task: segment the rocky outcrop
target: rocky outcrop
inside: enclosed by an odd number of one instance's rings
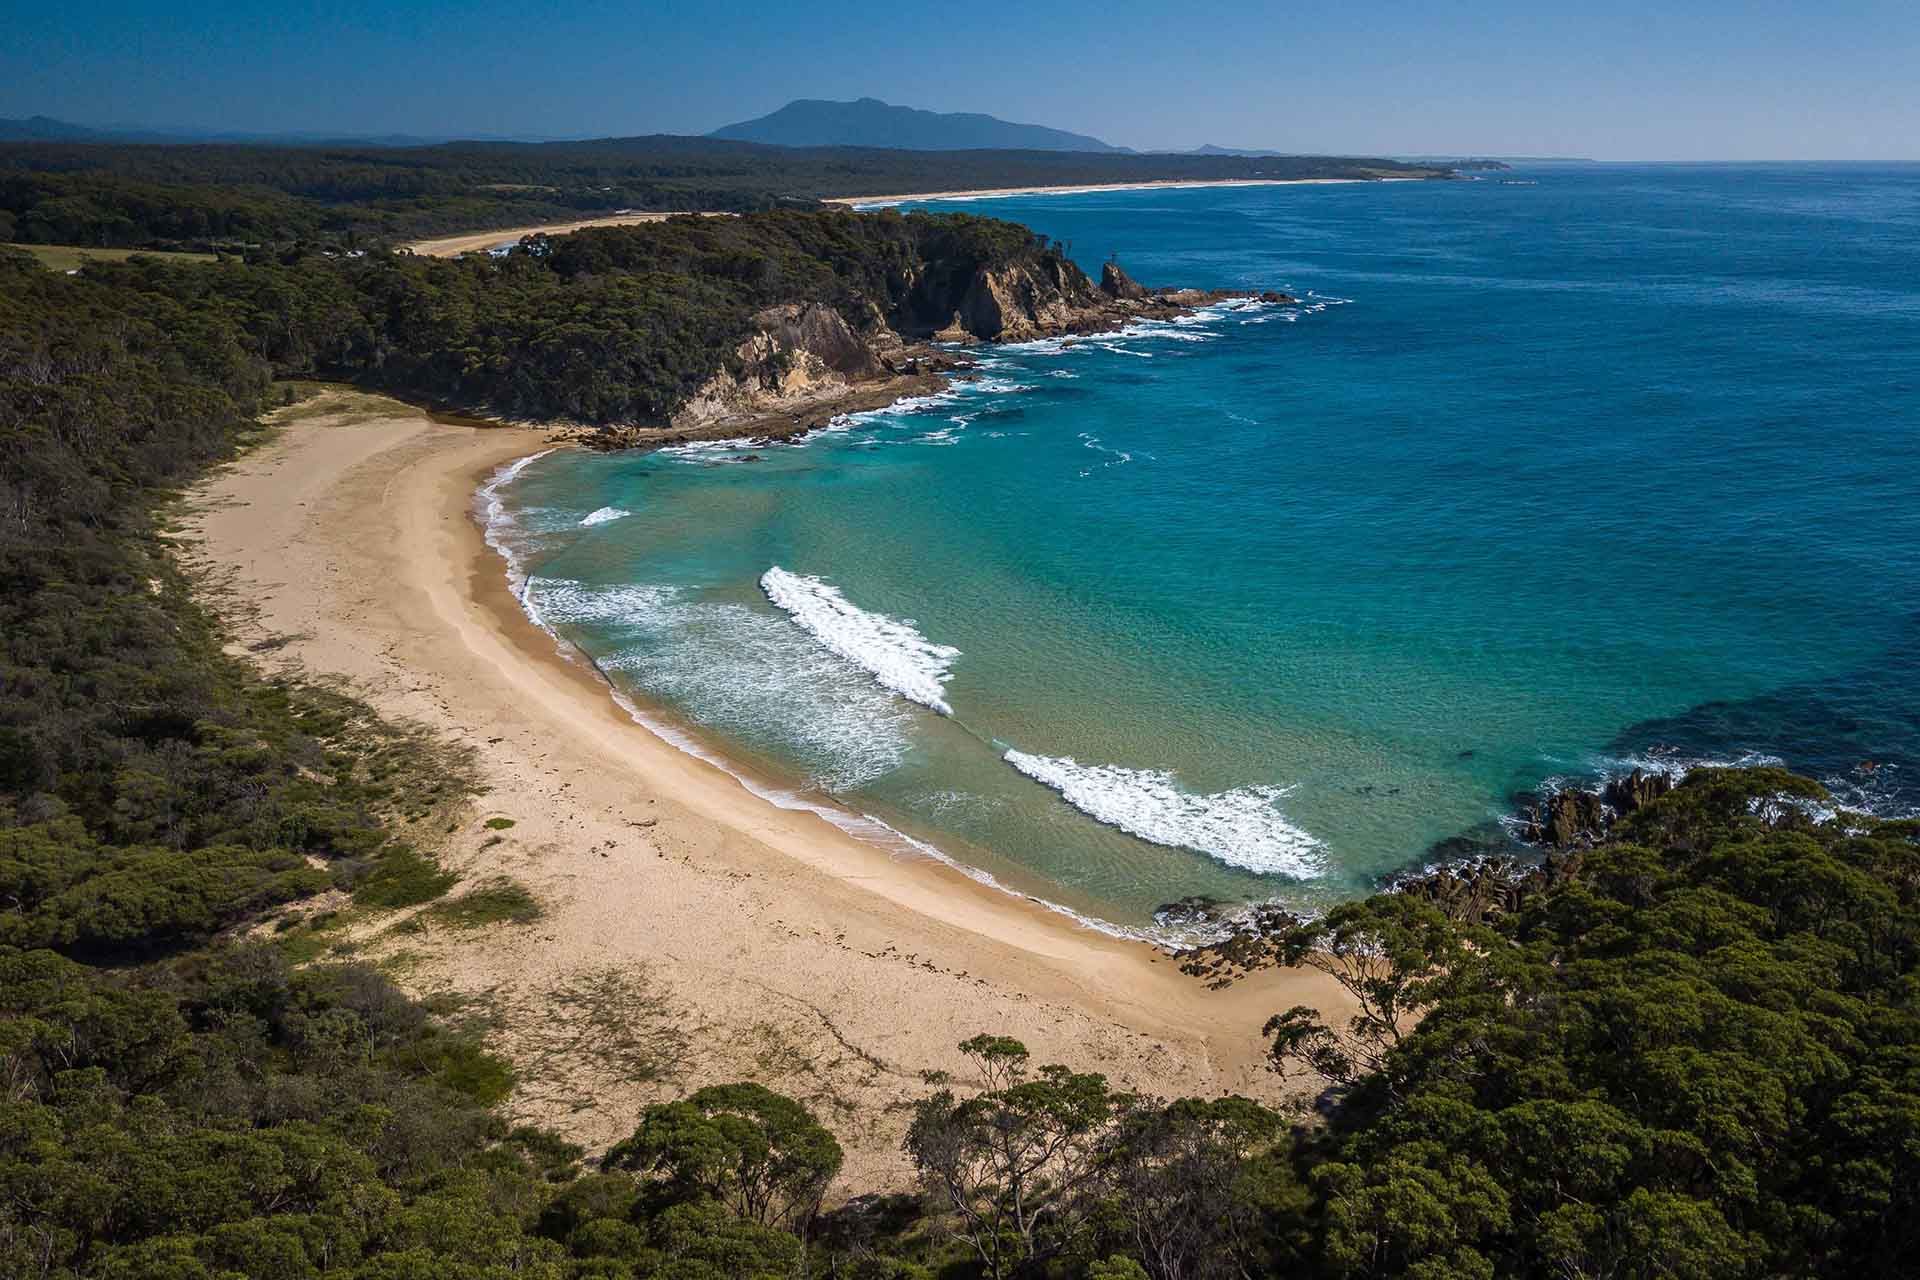
[[[1589,791],[1564,790],[1545,797],[1536,808],[1534,818],[1527,830],[1528,840],[1560,849],[1566,849],[1593,842],[1603,835],[1608,824],[1608,817],[1600,796]]]
[[[1170,319],[1207,305],[1236,298],[1286,304],[1296,300],[1283,293],[1188,289],[1147,289],[1131,279],[1115,261],[1105,264],[1098,287],[1072,262],[1056,253],[1043,253],[1001,262],[972,265],[932,264],[908,278],[889,319],[893,328],[905,335],[941,342],[1021,342],[1040,338],[1114,331],[1139,320]]]
[[[1393,883],[1392,891],[1432,903],[1452,920],[1468,924],[1489,923],[1519,910],[1528,900],[1561,884],[1578,873],[1582,854],[1552,855],[1540,863],[1507,857],[1493,858],[1474,866],[1440,867]]]
[[[1667,794],[1674,785],[1670,775],[1636,770],[1625,777],[1611,779],[1598,791],[1571,789],[1558,791],[1537,799],[1527,812],[1523,835],[1527,841],[1561,850],[1590,846],[1602,840],[1616,822]]]
[[[1669,793],[1675,784],[1672,775],[1665,773],[1646,773],[1636,768],[1628,777],[1611,779],[1602,792],[1603,799],[1619,818],[1638,810]]]
[[[1134,281],[1113,259],[1103,265],[1099,286],[1102,292],[1115,299],[1139,300],[1147,297],[1147,290]]]
[[[837,310],[818,302],[771,307],[754,316],[754,332],[735,349],[734,359],[699,388],[673,416],[673,426],[685,430],[719,420],[773,413],[841,393],[852,384],[896,371],[872,342],[855,333]]]
[[[1199,307],[1234,298],[1292,302],[1286,294],[1224,291],[1145,289],[1110,262],[1098,287],[1072,262],[1056,251],[1037,251],[985,261],[970,255],[914,263],[887,280],[879,295],[837,307],[818,301],[771,306],[752,316],[751,331],[719,369],[689,395],[666,425],[603,429],[581,439],[597,448],[622,448],[735,436],[783,438],[823,425],[839,413],[880,406],[897,397],[934,390],[940,375],[969,363],[932,343],[1020,342],[1040,338],[1114,331],[1141,320],[1172,319]]]

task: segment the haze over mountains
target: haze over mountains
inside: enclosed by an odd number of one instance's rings
[[[41,115],[22,118],[0,118],[0,142],[112,143],[123,144],[182,144],[223,143],[262,145],[349,145],[392,147],[428,146],[454,141],[491,142],[528,142],[552,140],[544,137],[471,134],[430,136],[396,133],[369,135],[343,131],[305,130],[277,132],[254,132],[116,125],[91,127]]]
[[[794,148],[851,147],[909,151],[1014,150],[1115,155],[1151,154],[1251,158],[1288,154],[1276,149],[1227,147],[1209,143],[1184,151],[1143,152],[1088,135],[1036,124],[1013,122],[976,112],[938,112],[894,105],[868,96],[851,101],[797,99],[767,115],[727,125],[702,136],[707,139]],[[309,130],[257,133],[134,125],[86,126],[42,115],[0,121],[0,142],[188,144],[231,143],[255,145],[417,147],[457,142],[579,142],[608,139],[612,134],[584,134],[575,136],[454,134],[428,135],[393,133],[372,135],[341,131]]]
[[[1103,152],[1129,151],[1097,138],[1044,126],[1009,122],[983,113],[942,113],[888,104],[868,96],[849,102],[800,98],[763,117],[721,127],[708,137],[789,146],[855,146],[913,150],[997,149]]]

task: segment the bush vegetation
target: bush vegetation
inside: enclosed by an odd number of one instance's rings
[[[94,346],[130,323],[159,329],[178,324],[179,354],[200,363],[193,386],[236,403],[257,403],[266,378],[324,377],[429,402],[515,417],[595,423],[660,423],[732,359],[758,310],[776,303],[825,300],[862,328],[886,319],[906,331],[940,328],[952,317],[951,301],[981,266],[1058,256],[1058,251],[1015,224],[961,215],[861,215],[830,209],[597,229],[550,241],[538,238],[504,259],[480,255],[451,261],[381,253],[351,259],[297,251],[210,264],[183,264],[144,257],[90,265],[72,286],[28,277],[25,257],[7,249],[7,282],[23,308],[52,308],[74,325],[91,313],[106,329]]]
[[[813,206],[820,198],[938,190],[1185,178],[1432,176],[1446,171],[1383,160],[1319,157],[1124,156],[1012,151],[921,153],[859,148],[786,148],[694,138],[653,137],[550,144],[455,144],[411,148],[19,143],[0,145],[0,241],[108,247],[240,249],[303,243],[337,249],[365,248],[415,237],[588,218],[623,210],[740,212]]]

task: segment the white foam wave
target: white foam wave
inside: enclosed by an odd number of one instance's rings
[[[1182,791],[1172,773],[1110,765],[1083,765],[1069,757],[1048,757],[1009,749],[1003,757],[1019,771],[1058,792],[1069,803],[1095,819],[1156,844],[1193,850],[1234,866],[1261,873],[1304,879],[1320,873],[1324,848],[1321,841],[1287,821],[1276,805],[1289,789],[1266,785],[1248,786],[1207,795]]]
[[[485,541],[506,563],[510,588],[518,598],[524,593],[525,576],[520,558],[511,540],[511,531],[515,526],[515,520],[508,511],[501,491],[512,484],[529,465],[556,450],[546,449],[508,463],[498,468],[475,494]]]
[[[911,620],[899,620],[857,608],[836,588],[818,578],[795,574],[774,565],[760,579],[761,587],[771,601],[833,653],[869,672],[880,685],[946,716],[953,713],[944,696],[944,685],[951,677],[951,664],[959,655],[959,650],[932,642],[918,632]]]
[[[1108,460],[1099,464],[1101,469],[1122,465],[1134,461],[1134,454],[1107,446],[1096,436],[1088,432],[1082,432],[1077,435],[1085,448],[1108,456]],[[1084,478],[1092,475],[1092,467],[1080,470],[1079,475]]]
[[[607,506],[595,510],[578,522],[583,527],[590,527],[618,520],[625,517],[631,513],[623,509]]]
[[[653,452],[658,457],[669,457],[673,459],[696,459],[712,453],[734,453],[740,449],[750,449],[761,442],[751,436],[733,436],[727,439],[689,439],[677,445],[662,445]]]
[[[530,581],[522,605],[544,627],[589,626],[596,632],[597,667],[605,674],[618,674],[639,691],[682,707],[696,721],[744,742],[774,742],[804,764],[811,782],[834,794],[858,788],[899,768],[911,748],[912,712],[855,665],[820,651],[810,638],[785,620],[740,602],[703,600],[669,586],[630,584],[594,585],[536,576]]]

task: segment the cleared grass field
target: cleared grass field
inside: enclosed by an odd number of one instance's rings
[[[64,271],[76,270],[88,261],[121,261],[136,255],[183,261],[212,262],[216,255],[184,252],[28,244],[12,244],[6,246],[26,251],[50,269]]]

